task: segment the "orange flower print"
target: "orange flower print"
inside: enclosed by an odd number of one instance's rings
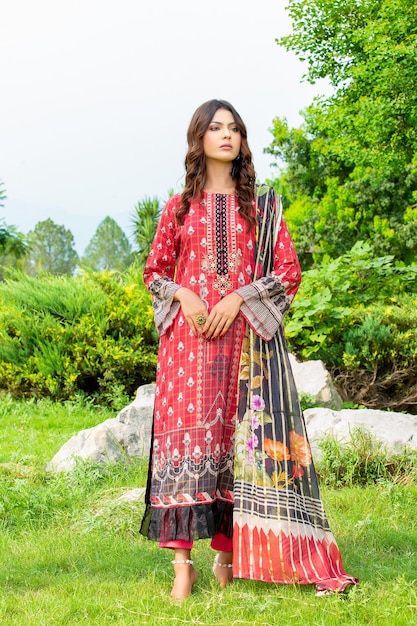
[[[279,461],[289,460],[290,456],[288,448],[281,442],[276,441],[265,437],[264,442],[264,450],[268,456],[275,460],[281,462]]]
[[[294,431],[290,431],[289,435],[290,439],[291,459],[297,464],[301,465],[305,467],[312,463],[312,459],[310,447],[306,439],[298,434]]]

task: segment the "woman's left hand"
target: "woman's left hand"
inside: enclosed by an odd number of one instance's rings
[[[206,339],[214,339],[225,334],[229,329],[240,311],[240,307],[243,301],[240,295],[235,292],[234,291],[220,300],[212,309],[203,328],[203,333]]]

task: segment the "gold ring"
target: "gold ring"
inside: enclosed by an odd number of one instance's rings
[[[204,325],[206,321],[206,318],[201,314],[195,318],[197,325]]]

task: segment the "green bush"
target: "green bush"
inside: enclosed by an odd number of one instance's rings
[[[0,388],[16,396],[49,397],[60,400],[71,399],[80,394],[87,394],[108,402],[116,395],[125,394],[130,397],[139,385],[153,380],[155,375],[157,340],[154,329],[151,299],[143,284],[139,270],[133,269],[122,275],[115,272],[89,273],[74,277],[45,275],[39,279],[17,274],[0,286]]]
[[[392,368],[398,365],[404,368],[416,366],[417,362],[417,295],[413,296],[402,295],[392,299],[392,304],[377,303],[368,307],[365,312],[358,309],[353,311],[351,317],[352,327],[345,331],[343,335],[343,362],[348,369],[367,367],[371,364],[385,367],[390,363]]]
[[[348,253],[334,260],[324,259],[321,265],[305,272],[298,294],[292,305],[286,324],[286,332],[291,348],[303,359],[312,357],[323,358],[324,353],[331,362],[332,345],[339,344],[342,333],[350,328],[363,318],[371,306],[377,302],[386,306],[395,306],[398,301],[414,304],[417,297],[417,266],[396,266],[394,256],[373,257],[370,244],[359,242]],[[340,348],[336,346],[335,358],[340,359]],[[404,318],[401,323],[407,325]]]
[[[285,327],[290,349],[302,360],[321,359],[334,375],[344,399],[376,408],[415,411],[417,404],[417,266],[397,266],[392,256],[374,257],[368,244],[358,242],[351,251],[335,260],[324,260],[321,266],[305,272],[299,292],[292,305]]]

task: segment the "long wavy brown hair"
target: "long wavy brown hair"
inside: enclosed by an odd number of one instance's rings
[[[184,189],[181,196],[181,204],[177,212],[177,219],[179,224],[183,224],[184,218],[190,207],[190,200],[201,198],[206,181],[206,163],[203,145],[203,138],[217,110],[224,109],[230,111],[241,136],[241,143],[240,154],[232,163],[232,169],[231,173],[234,180],[240,207],[240,212],[247,223],[249,230],[256,223],[252,213],[252,205],[255,195],[255,172],[252,160],[252,154],[248,145],[246,127],[242,119],[233,106],[228,101],[213,99],[202,104],[195,112],[191,120],[187,133],[188,149],[185,160],[186,176]]]

